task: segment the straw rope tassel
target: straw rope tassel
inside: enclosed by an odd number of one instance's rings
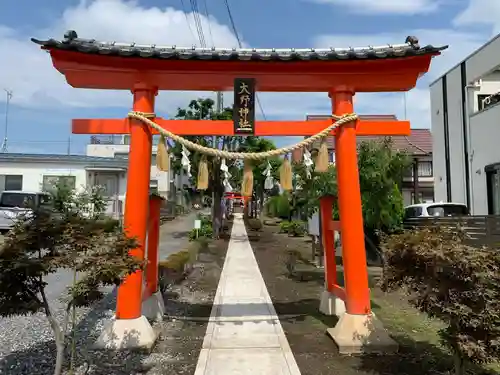
[[[291,191],[293,189],[292,180],[292,168],[288,156],[285,156],[284,160],[280,168],[280,184],[283,190],[287,191]]]
[[[208,184],[209,174],[208,170],[207,157],[204,155],[202,155],[198,169],[197,189],[200,190],[207,190],[208,188]]]
[[[170,158],[168,150],[167,141],[166,137],[164,135],[160,135],[160,139],[158,144],[157,149],[156,163],[158,170],[165,172],[169,172],[170,162]]]
[[[251,197],[253,192],[253,169],[252,165],[250,161],[245,161],[244,166],[243,182],[242,183],[241,192],[242,196],[247,197]]]
[[[323,138],[320,147],[315,163],[315,172],[322,173],[327,172],[329,167],[329,157],[328,146],[326,138]]]

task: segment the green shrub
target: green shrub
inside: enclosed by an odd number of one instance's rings
[[[288,228],[288,235],[290,236],[299,237],[303,237],[306,233],[306,225],[304,221],[299,220],[295,220],[291,222]]]
[[[283,219],[287,219],[290,214],[290,206],[288,194],[284,193],[284,194],[271,197],[266,203],[266,211],[268,216],[273,217],[278,217]]]
[[[104,231],[106,233],[110,233],[114,231],[120,227],[120,221],[116,219],[110,218],[104,218],[106,219],[97,220],[95,224],[97,228],[98,227]]]
[[[207,215],[199,214],[197,215],[197,219],[201,221],[201,226],[208,225],[210,225],[211,227],[212,221],[211,215]]]
[[[202,238],[212,238],[213,234],[213,229],[211,225],[207,225],[207,224],[204,225],[202,224],[200,229],[192,229],[189,234],[189,240],[192,241]]]
[[[443,342],[455,355],[455,374],[464,374],[464,362],[484,363],[498,360],[500,356],[500,256],[498,249],[485,247],[475,248],[465,244],[466,234],[459,228],[454,230],[437,226],[417,230],[405,231],[400,234],[382,237],[381,246],[384,256],[384,271],[381,285],[386,289],[403,289],[411,296],[410,303],[423,312],[444,322],[446,326],[439,333]]]
[[[306,233],[306,225],[304,221],[299,220],[296,220],[292,221],[282,221],[280,224],[280,233],[287,233],[289,236],[300,237],[304,236]]]
[[[280,226],[280,233],[288,233],[290,228],[291,222],[287,221],[282,221],[279,226]]]
[[[158,265],[159,275],[159,286],[161,291],[165,292],[169,286],[184,278],[198,258],[198,254],[203,246],[203,241],[201,240],[191,244],[188,249],[169,255],[166,260],[160,261]]]

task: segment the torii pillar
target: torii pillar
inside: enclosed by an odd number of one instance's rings
[[[380,322],[374,316],[371,310],[370,296],[364,239],[364,230],[357,155],[356,129],[358,121],[342,125],[335,134],[335,146],[338,187],[338,199],[340,222],[340,230],[342,234],[342,252],[345,284],[343,297],[345,304],[345,313],[339,313],[340,317],[335,327],[327,329],[327,333],[331,336],[337,345],[341,354],[350,354],[372,352],[381,352],[386,353],[398,351],[398,345],[389,335]],[[346,88],[341,88],[329,93],[332,105],[332,113],[339,116],[353,112],[353,99],[355,92]],[[336,275],[327,275],[327,280],[336,280]],[[325,248],[325,252],[335,252],[335,248]],[[336,272],[334,265],[326,271]],[[331,254],[330,259],[335,259],[335,254]]]

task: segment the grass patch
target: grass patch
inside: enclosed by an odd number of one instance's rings
[[[453,367],[453,359],[450,353],[440,342],[439,330],[444,327],[443,323],[420,312],[409,304],[408,297],[401,291],[385,293],[376,285],[382,271],[380,267],[368,267],[371,292],[372,310],[382,322],[389,333],[400,345],[400,353],[395,356],[357,356],[349,357],[341,356],[332,351],[327,355],[332,341],[323,340],[325,330],[336,323],[328,317],[318,315],[318,303],[316,299],[324,285],[324,270],[315,266],[311,260],[311,249],[303,238],[284,237],[278,234],[279,227],[265,227],[261,245],[254,249],[269,290],[279,314],[293,306],[305,314],[302,320],[288,322],[284,317],[280,319],[303,374],[320,375],[334,373],[341,373],[347,375],[386,375],[390,374],[419,375],[448,375]],[[481,366],[469,365],[467,375],[500,374],[500,363]],[[343,285],[343,268],[341,264],[337,266],[337,279],[339,284]],[[258,249],[265,246],[265,252]],[[276,266],[279,258],[280,267]]]

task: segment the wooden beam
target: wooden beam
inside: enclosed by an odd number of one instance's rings
[[[234,126],[232,121],[190,120],[167,120],[160,118],[156,118],[155,122],[163,128],[168,130],[177,135],[184,136],[215,136],[234,135]],[[332,123],[331,120],[314,120],[312,121],[257,121],[255,128],[255,136],[310,136],[316,134],[327,127]],[[130,130],[130,119],[74,119],[72,122],[72,134],[129,134]],[[410,135],[410,121],[381,121],[359,120],[357,126],[357,135],[387,136],[396,135]],[[335,135],[335,129],[331,134]],[[153,134],[159,133],[153,130]]]

